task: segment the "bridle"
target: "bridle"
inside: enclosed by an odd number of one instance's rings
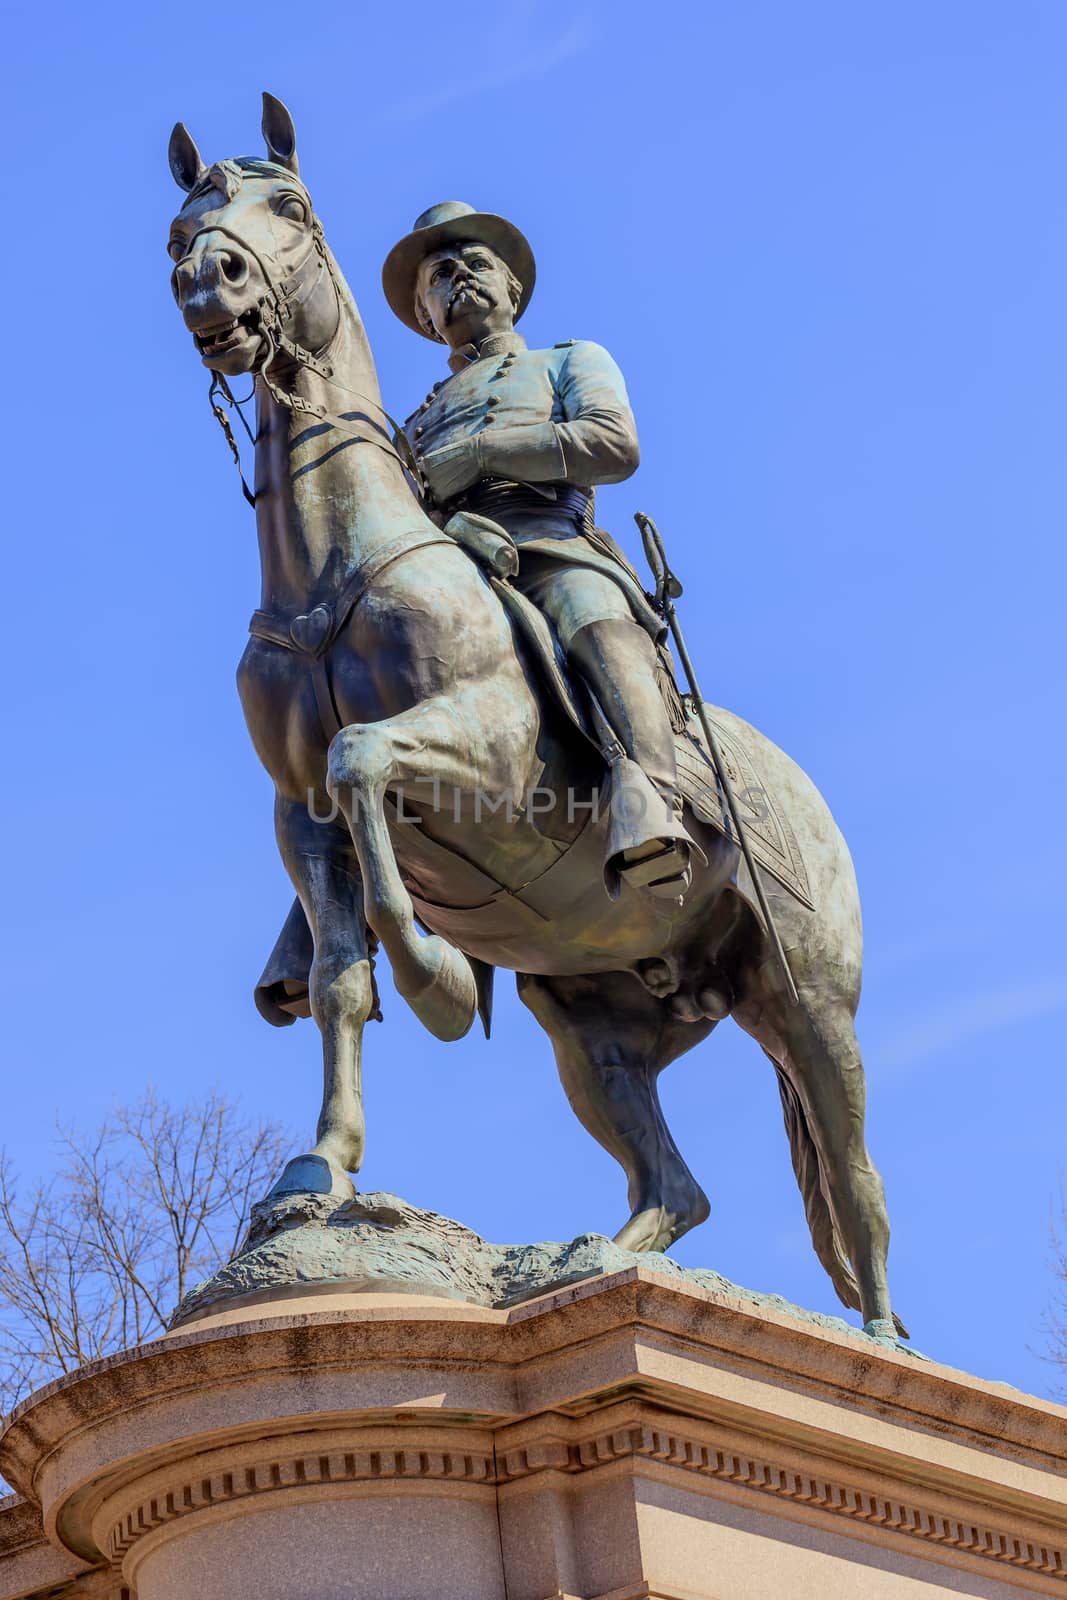
[[[319,285],[325,270],[332,285],[339,320],[344,312],[344,296],[318,219],[304,190],[312,222],[309,248],[287,278],[276,282],[257,250],[231,228],[217,222],[197,230],[186,244],[182,259],[186,259],[197,239],[213,232],[231,241],[256,264],[265,287],[250,312],[241,315],[259,331],[261,347],[251,371],[277,403],[292,413],[343,431],[356,443],[373,444],[394,459],[407,474],[417,495],[421,493],[421,474],[401,425],[373,398],[340,384],[323,352],[303,348],[287,331],[295,314]],[[371,584],[395,561],[434,544],[456,549],[455,541],[427,520],[424,528],[405,528],[353,564],[336,596],[293,618],[258,609],[249,623],[251,636],[299,654],[308,664],[319,719],[327,745],[344,724],[334,697],[329,665],[333,645]],[[362,412],[344,418],[282,386],[270,372],[280,356],[319,375],[326,382],[379,413],[394,434]],[[255,508],[256,497],[244,478],[240,453],[228,418],[218,397],[238,413],[253,446],[257,443],[238,401],[224,376],[213,371],[209,391],[211,410],[222,428],[237,467],[246,501]],[[235,162],[218,163],[202,180],[223,187],[229,202],[244,176]],[[366,432],[353,425],[358,417],[374,431]],[[171,280],[177,290],[178,261]]]
[[[395,459],[408,475],[418,493],[421,480],[415,459],[401,425],[374,399],[337,382],[332,365],[291,338],[286,330],[295,314],[321,282],[323,271],[330,277],[339,318],[342,310],[342,297],[319,220],[312,211],[311,240],[305,255],[286,279],[276,283],[256,248],[232,229],[217,222],[201,228],[189,239],[185,252],[186,258],[199,237],[217,233],[233,242],[256,263],[266,288],[251,308],[261,337],[261,351],[252,370],[253,379],[259,378],[276,403],[294,413],[340,429],[358,443],[373,444]],[[393,437],[366,418],[377,434],[363,432],[352,426],[353,419],[340,416],[294,392],[284,389],[270,374],[270,369],[280,356],[317,374],[333,386],[377,410],[391,429]],[[245,479],[239,450],[230,422],[217,397],[237,413],[253,445],[256,441],[241,408],[246,401],[236,399],[224,375],[213,371],[208,393],[211,410],[222,429],[238,470],[245,499],[254,509],[256,498]],[[171,276],[176,295],[178,261]]]

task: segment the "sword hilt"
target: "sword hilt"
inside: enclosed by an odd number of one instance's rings
[[[656,584],[655,604],[660,613],[667,616],[669,603],[681,596],[684,592],[682,583],[670,568],[662,538],[654,521],[644,513],[636,512],[635,521],[641,534],[645,554]]]

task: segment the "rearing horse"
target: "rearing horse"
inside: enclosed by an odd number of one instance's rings
[[[552,1039],[562,1083],[581,1122],[626,1170],[632,1214],[616,1239],[631,1250],[661,1250],[707,1216],[708,1203],[668,1132],[656,1090],[659,1072],[729,1014],[762,1046],[777,1071],[790,1145],[815,1248],[845,1305],[861,1310],[868,1332],[891,1337],[895,1327],[886,1278],[888,1230],[882,1184],[864,1143],[865,1076],[853,1026],[861,979],[861,925],[854,873],[845,842],[811,780],[759,732],[723,710],[712,715],[787,816],[807,873],[809,905],[765,877],[801,999],[788,998],[765,927],[746,890],[736,844],[696,809],[685,820],[705,855],[683,904],[604,890],[604,822],[590,805],[603,773],[602,758],[551,686],[552,648],[536,650],[539,621],[423,511],[393,443],[363,325],[299,178],[293,122],[279,101],[263,96],[268,161],[243,158],[206,168],[181,124],[170,140],[171,169],[188,196],[170,229],[174,295],[205,365],[221,378],[253,373],[256,403],[254,501],[262,571],[261,603],[237,675],[250,737],[275,786],[278,844],[311,938],[307,1003],[323,1037],[324,1091],[314,1150],[291,1164],[278,1187],[346,1191],[362,1160],[361,1047],[364,1025],[376,1010],[371,959],[375,939],[389,957],[398,991],[437,1038],[460,1038],[487,1003],[492,966],[515,970],[521,997]],[[279,985],[279,1022],[295,990]]]

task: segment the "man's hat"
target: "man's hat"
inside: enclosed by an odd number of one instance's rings
[[[514,316],[517,323],[529,303],[535,282],[535,262],[529,242],[514,225],[497,215],[477,212],[464,202],[448,201],[431,207],[416,219],[413,230],[390,251],[382,271],[383,288],[390,307],[402,322],[420,334],[425,334],[416,317],[414,300],[418,268],[427,256],[451,242],[478,242],[490,247],[507,265],[522,285],[522,292]]]

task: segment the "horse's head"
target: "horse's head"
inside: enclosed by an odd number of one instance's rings
[[[289,340],[311,351],[319,351],[333,338],[338,326],[339,304],[329,258],[309,196],[298,175],[295,131],[289,111],[271,95],[263,94],[263,126],[269,160],[244,157],[206,167],[184,125],[177,124],[170,139],[169,156],[172,174],[189,196],[171,224],[168,251],[174,261],[172,290],[205,366],[228,376],[260,370],[274,361],[280,342]]]

